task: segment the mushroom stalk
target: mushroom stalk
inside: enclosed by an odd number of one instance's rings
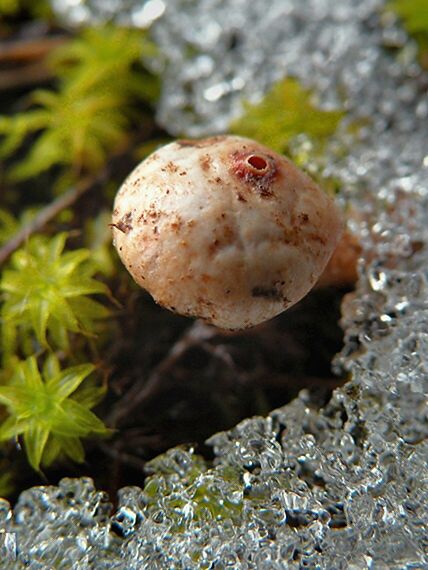
[[[328,263],[316,284],[316,287],[326,287],[330,286],[337,287],[350,287],[354,285],[358,278],[357,270],[358,260],[361,255],[361,246],[356,236],[346,229],[345,229]]]

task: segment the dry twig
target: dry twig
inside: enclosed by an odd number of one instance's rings
[[[135,455],[130,454],[122,451],[111,445],[106,443],[99,444],[99,448],[104,454],[118,462],[125,465],[142,471],[144,468],[146,462]]]
[[[103,181],[107,175],[105,171],[99,177],[87,179],[83,181],[77,186],[70,189],[69,190],[42,209],[36,217],[13,236],[4,246],[0,248],[0,266],[6,261],[13,252],[17,249],[33,234],[43,229],[45,225],[57,216],[60,212],[74,204],[82,195]]]
[[[44,37],[3,42],[0,43],[0,63],[21,62],[27,62],[37,60],[46,56],[54,49],[61,45],[63,45],[66,40],[66,36],[52,36],[48,37]]]
[[[66,36],[53,36],[51,37],[45,37],[11,41],[6,41],[0,42],[0,66],[5,68],[0,70],[0,91],[5,91],[41,83],[51,78],[53,73],[46,62],[47,56],[57,47],[63,45],[66,40]]]
[[[148,378],[143,377],[132,386],[124,395],[114,408],[108,419],[109,426],[116,426],[125,417],[144,402],[146,402],[162,389],[163,379],[164,374],[173,367],[189,348],[207,341],[218,333],[218,329],[196,320],[173,345],[165,357],[152,371]]]

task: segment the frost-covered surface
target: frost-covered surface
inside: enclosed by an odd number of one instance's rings
[[[160,116],[177,131],[192,134],[224,128],[226,120],[238,110],[242,94],[258,96],[269,83],[286,71],[316,89],[325,105],[337,104],[345,92],[349,118],[370,118],[358,144],[354,140],[347,153],[334,153],[325,173],[343,179],[343,200],[348,203],[352,228],[360,235],[365,250],[357,289],[343,304],[343,322],[347,342],[335,365],[349,372],[350,380],[323,410],[312,409],[306,394],[266,418],[247,419],[231,431],[211,437],[217,459],[211,470],[190,451],[174,450],[152,464],[156,473],[143,491],[135,487],[121,490],[117,512],[112,512],[103,494],[94,490],[89,480],[64,480],[59,487],[40,487],[23,493],[12,515],[6,504],[0,504],[0,526],[15,534],[0,534],[0,568],[193,569],[403,569],[428,569],[428,404],[428,207],[427,80],[413,62],[413,48],[402,50],[399,61],[383,47],[406,41],[400,30],[380,26],[378,10],[383,3],[372,0],[277,0],[272,2],[235,0],[172,1],[155,26],[155,34],[173,60],[168,70]],[[228,86],[222,94],[214,85]]]

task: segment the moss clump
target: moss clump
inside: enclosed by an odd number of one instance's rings
[[[141,118],[136,110],[139,103],[149,103],[154,101],[158,94],[158,81],[141,67],[141,56],[153,55],[154,47],[143,32],[107,26],[85,30],[81,35],[56,50],[51,56],[50,64],[57,78],[57,89],[38,89],[29,98],[32,106],[29,110],[9,116],[0,116],[0,134],[3,139],[0,144],[0,157],[12,157],[32,134],[34,139],[30,150],[8,170],[12,180],[28,179],[54,167],[68,168],[67,179],[94,172],[102,168],[111,154],[123,147],[129,137],[131,126],[136,119]]]
[[[276,84],[260,103],[256,104],[245,103],[243,116],[231,124],[232,133],[252,138],[280,153],[289,153],[296,138],[304,134],[320,149],[330,138],[335,133],[344,113],[340,110],[329,111],[321,109],[316,105],[312,92],[303,88],[294,78],[288,78]]]
[[[401,20],[406,31],[414,38],[418,45],[420,62],[425,69],[428,69],[428,2],[425,0],[391,0],[387,5],[387,9],[392,10]]]
[[[94,334],[97,319],[105,318],[108,314],[107,308],[87,295],[100,294],[108,295],[109,291],[105,284],[92,277],[99,267],[90,259],[90,250],[82,249],[64,252],[67,234],[62,232],[51,239],[41,236],[33,236],[26,245],[13,255],[10,268],[5,270],[0,281],[0,291],[3,295],[4,302],[1,311],[2,344],[6,363],[17,350],[19,340],[25,339],[23,344],[30,344],[34,350],[33,336],[42,349],[53,347],[65,350],[69,349],[69,332],[79,332],[89,335]]]
[[[218,467],[210,470],[202,458],[182,448],[175,448],[156,458],[147,464],[147,469],[154,472],[147,480],[143,491],[146,499],[147,514],[155,518],[160,515],[172,524],[172,529],[176,532],[183,532],[191,521],[213,520],[229,520],[237,522],[241,519],[243,504],[243,488],[238,470],[231,467]],[[158,510],[162,504],[162,513]]]
[[[6,407],[9,416],[0,426],[0,441],[6,441],[13,437],[22,435],[29,464],[38,471],[42,461],[48,465],[62,452],[75,461],[80,462],[84,461],[84,451],[79,438],[87,436],[91,433],[104,434],[109,433],[102,421],[89,410],[96,402],[98,395],[97,389],[93,388],[91,393],[85,392],[83,398],[73,397],[73,394],[87,377],[93,372],[95,367],[90,364],[83,364],[61,370],[59,361],[54,354],[49,354],[40,373],[36,357],[31,357],[15,365],[14,372],[8,382],[0,387],[0,403]]]

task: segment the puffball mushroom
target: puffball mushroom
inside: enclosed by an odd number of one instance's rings
[[[159,304],[182,315],[197,317],[220,328],[232,330],[248,328],[274,317],[297,302],[313,287],[325,268],[341,236],[343,225],[341,216],[332,199],[287,158],[252,140],[236,136],[216,136],[200,140],[178,140],[156,151],[137,166],[120,188],[115,200],[112,224],[115,244],[122,261],[137,283],[148,291]]]

